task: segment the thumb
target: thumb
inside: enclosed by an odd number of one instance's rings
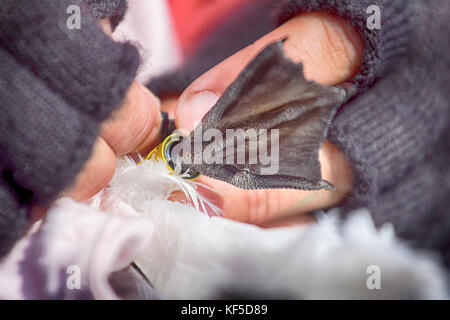
[[[333,85],[344,82],[355,74],[360,64],[363,48],[363,44],[357,33],[344,18],[336,16],[318,12],[302,14],[292,19],[246,48],[235,54],[207,72],[190,85],[181,96],[175,115],[175,120],[178,128],[189,130],[194,129],[194,122],[201,120],[204,114],[215,105],[219,97],[245,67],[265,46],[274,41],[288,38],[284,45],[284,51],[293,61],[303,63],[305,76],[309,80],[313,80],[324,85]]]

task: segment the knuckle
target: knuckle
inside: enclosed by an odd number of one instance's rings
[[[296,62],[298,61],[303,63],[305,67],[305,76],[310,79],[324,84],[333,85],[347,80],[355,73],[359,67],[362,56],[363,46],[361,38],[348,21],[341,17],[325,13],[313,12],[298,15],[279,28],[278,33],[291,35],[285,45],[286,54]]]
[[[104,123],[101,135],[117,155],[122,155],[133,151],[146,141],[154,128],[160,124],[160,116],[158,106],[155,99],[147,92],[143,90],[139,84],[133,83],[129,91],[124,104],[120,109],[116,111],[111,118]]]
[[[322,20],[321,27],[322,25],[322,41],[325,54],[334,68],[341,70],[348,70],[352,69],[356,59],[356,51],[351,41],[349,40],[341,21],[337,21],[333,18],[334,21],[326,20]]]
[[[280,200],[279,190],[253,190],[248,192],[246,198],[248,213],[248,222],[255,224],[260,224],[269,221],[274,218],[278,212]]]

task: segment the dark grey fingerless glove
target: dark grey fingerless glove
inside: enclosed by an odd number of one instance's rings
[[[326,0],[293,0],[283,3],[280,16],[280,23],[301,12],[314,11],[323,11],[343,16],[353,23],[364,39],[365,47],[363,63],[360,71],[352,80],[360,94],[341,108],[329,133],[329,140],[344,152],[352,167],[355,178],[354,192],[346,202],[346,208],[365,206],[369,208],[377,224],[393,222],[397,234],[419,247],[438,249],[445,255],[446,263],[450,266],[450,155],[450,78],[447,73],[450,68],[450,27],[448,23],[450,16],[450,3],[445,0],[424,1],[418,0]],[[370,5],[378,5],[381,9],[381,29],[369,30],[366,25],[369,15],[366,11]]]
[[[83,0],[91,6],[94,15],[99,18],[104,18],[116,16],[124,14],[127,8],[127,0]]]
[[[61,191],[72,183],[88,157],[99,130],[100,123],[115,109],[119,107],[133,79],[139,63],[138,53],[132,45],[114,43],[97,26],[98,20],[92,13],[89,5],[79,0],[3,0],[0,5],[0,188],[0,256],[4,255],[23,232],[28,219],[29,210],[32,205],[49,205]],[[74,4],[81,8],[81,30],[67,28],[67,8]],[[105,6],[106,1],[90,1],[99,17],[115,12],[113,6]],[[125,1],[112,1],[120,6]]]

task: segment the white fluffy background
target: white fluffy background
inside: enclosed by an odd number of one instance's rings
[[[378,230],[374,226],[369,213],[363,210],[356,212],[343,226],[338,223],[337,212],[320,218],[318,223],[307,227],[297,227],[265,229],[219,217],[208,217],[191,206],[166,200],[173,190],[183,190],[195,196],[195,186],[167,173],[164,165],[149,160],[138,166],[130,160],[119,160],[117,171],[110,185],[102,194],[93,199],[93,206],[112,213],[145,217],[154,224],[155,230],[152,238],[134,260],[163,297],[175,299],[203,299],[221,297],[222,291],[243,292],[269,298],[330,299],[391,299],[396,298],[435,299],[446,298],[446,282],[444,272],[432,256],[412,250],[396,238],[392,227],[388,225]],[[366,285],[367,267],[375,264],[381,268],[381,290],[369,290]]]

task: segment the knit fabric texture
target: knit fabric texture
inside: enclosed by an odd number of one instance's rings
[[[92,10],[94,15],[99,18],[107,18],[109,17],[120,16],[124,14],[127,8],[127,0],[83,0],[87,3],[92,6]]]
[[[25,231],[31,206],[48,206],[60,192],[71,184],[89,156],[94,142],[98,134],[100,124],[115,108],[119,107],[135,75],[139,62],[137,50],[129,44],[118,44],[109,39],[97,25],[98,20],[85,2],[73,0],[3,0],[0,6],[0,100],[0,256],[6,254],[13,244]],[[72,4],[80,7],[81,28],[71,30],[66,23],[70,15],[67,10]]]
[[[334,121],[328,137],[346,156],[353,170],[355,180],[354,191],[345,204],[346,208],[365,206],[369,209],[378,225],[388,222],[393,224],[398,235],[413,245],[422,248],[436,249],[442,252],[446,265],[450,267],[450,169],[450,78],[447,73],[450,68],[450,29],[448,22],[450,15],[450,2],[443,0],[430,1],[412,0],[357,0],[336,0],[332,1],[312,0],[292,0],[283,4],[280,15],[280,23],[301,12],[323,11],[339,15],[348,19],[362,36],[365,46],[364,57],[360,72],[351,80],[358,88],[359,95],[342,107]],[[371,5],[377,5],[381,10],[381,29],[369,30],[366,26],[368,17],[367,8]]]

